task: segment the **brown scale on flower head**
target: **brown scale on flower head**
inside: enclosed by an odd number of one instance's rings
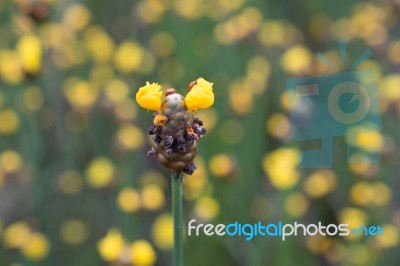
[[[198,79],[204,87],[197,87],[196,95],[186,96],[186,99],[171,88],[166,90],[164,101],[159,102],[159,90],[162,88],[157,84],[148,84],[140,89],[137,95],[136,99],[141,106],[145,108],[149,105],[150,109],[159,111],[153,115],[154,121],[154,125],[149,129],[148,133],[153,136],[154,146],[149,150],[148,155],[153,157],[166,167],[176,171],[182,171],[188,174],[192,174],[196,168],[193,162],[197,153],[197,141],[206,131],[203,127],[203,123],[200,119],[193,117],[193,111],[211,105],[213,101],[212,84],[202,79]],[[194,109],[188,109],[189,103]],[[197,81],[193,83],[192,87],[197,85]]]

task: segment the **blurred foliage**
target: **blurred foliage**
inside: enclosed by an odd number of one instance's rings
[[[400,2],[396,0],[363,1],[227,0],[120,0],[116,1],[98,0],[75,1],[59,0],[1,0],[0,8],[0,265],[24,266],[35,265],[132,265],[136,266],[169,265],[173,238],[168,173],[145,155],[151,141],[145,133],[152,115],[138,107],[133,96],[146,81],[160,82],[164,88],[173,87],[183,95],[189,82],[200,76],[214,82],[216,101],[212,109],[197,112],[209,131],[201,141],[195,175],[186,177],[184,191],[185,218],[214,223],[297,221],[305,223],[347,223],[352,226],[381,224],[384,228],[384,236],[372,238],[351,236],[344,238],[320,236],[291,238],[284,242],[276,238],[258,237],[249,242],[240,237],[187,237],[185,244],[185,265],[207,265],[355,265],[399,265],[400,200],[396,193],[399,189],[400,42]],[[367,48],[373,49],[374,57],[359,65],[357,69],[373,69],[379,77],[379,97],[384,127],[382,132],[354,131],[336,142],[334,169],[302,170],[298,168],[300,153],[296,144],[290,140],[289,104],[285,90],[286,78],[334,73],[343,69],[331,69],[313,57],[318,50],[340,67],[340,56],[336,41],[349,39],[349,61],[354,60]],[[346,164],[346,140],[363,149],[383,152],[381,164],[360,163]]]

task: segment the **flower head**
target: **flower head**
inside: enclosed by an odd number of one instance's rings
[[[141,107],[147,109],[151,110],[158,111],[161,109],[161,104],[162,104],[161,100],[162,96],[161,86],[157,83],[152,83],[146,82],[146,85],[140,88],[136,95],[136,100]]]
[[[191,90],[185,98],[181,95],[177,93],[175,89],[170,88],[165,91],[165,96],[161,103],[161,95],[160,86],[155,83],[151,84],[147,82],[146,86],[140,88],[136,96],[137,101],[141,107],[157,111],[153,116],[154,124],[148,131],[149,135],[154,135],[153,139],[154,143],[148,154],[167,168],[177,171],[182,171],[188,174],[192,174],[196,168],[194,162],[197,152],[197,142],[206,132],[202,121],[194,116],[192,111],[202,108],[206,108],[212,105],[214,101],[214,95],[212,89],[213,84],[201,78],[189,84]]]
[[[213,83],[211,83],[202,78],[198,78],[196,81],[191,83],[190,86],[191,87],[189,92],[188,93],[185,98],[186,105],[189,110],[195,111],[199,109],[202,109],[210,107],[214,102],[213,85]]]

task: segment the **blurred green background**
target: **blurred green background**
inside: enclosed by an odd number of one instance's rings
[[[400,137],[400,0],[369,1],[221,0],[119,0],[115,1],[99,0],[73,1],[61,0],[0,0],[0,266],[23,266],[36,265],[53,266],[128,265],[139,266],[170,265],[173,238],[168,171],[146,156],[152,140],[145,134],[152,123],[152,113],[139,108],[134,99],[135,92],[148,81],[161,83],[164,89],[172,87],[185,96],[188,83],[202,76],[213,83],[216,100],[212,108],[197,112],[209,131],[199,142],[198,168],[193,176],[186,176],[184,187],[184,218],[210,223],[257,222],[347,223],[351,226],[380,225],[385,229],[383,237],[291,237],[284,242],[274,237],[257,237],[248,242],[242,237],[185,237],[185,266],[209,265],[250,266],[273,265],[400,265],[399,240],[400,212],[399,183],[400,167],[399,151]],[[330,169],[299,170],[300,154],[297,143],[290,140],[289,102],[285,90],[287,78],[328,74],[347,70],[341,66],[337,42],[343,39],[349,40],[347,66],[370,47],[375,56],[356,68],[374,70],[379,78],[379,97],[383,123],[382,132],[362,132],[341,138],[335,144],[334,167]],[[367,162],[346,164],[346,144],[354,145],[367,152],[378,151],[383,154],[378,166]],[[314,53],[321,52],[339,67],[332,69],[315,59]]]

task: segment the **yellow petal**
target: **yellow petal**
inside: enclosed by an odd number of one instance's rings
[[[198,109],[204,109],[210,107],[214,102],[213,85],[214,84],[209,82],[202,78],[198,78],[195,85],[194,85],[186,96],[185,99],[186,104],[188,109],[195,111]]]
[[[136,100],[141,107],[147,109],[157,111],[159,111],[161,107],[161,99],[162,95],[161,86],[157,83],[152,83],[146,82],[146,85],[140,88],[136,95]]]

